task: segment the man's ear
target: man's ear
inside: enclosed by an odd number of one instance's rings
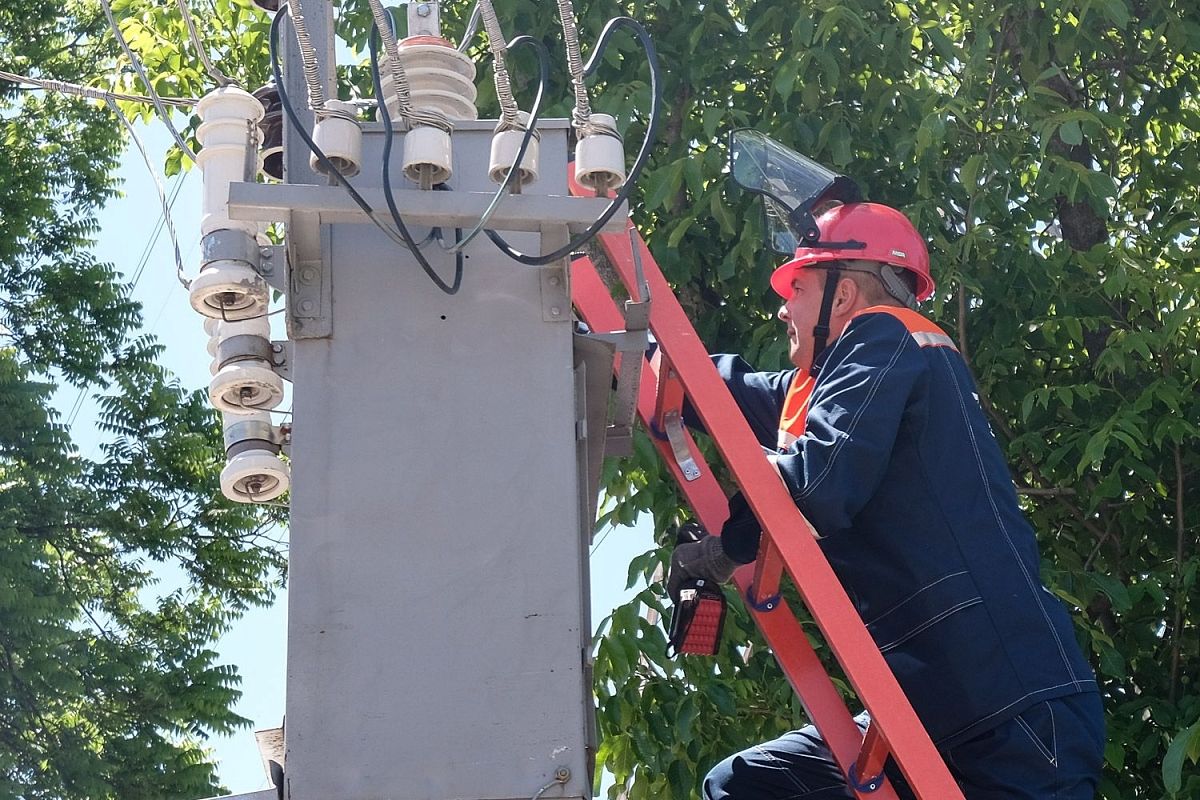
[[[840,312],[845,313],[854,308],[859,299],[860,289],[856,282],[851,278],[842,276],[839,281],[835,294],[832,312],[836,313]]]

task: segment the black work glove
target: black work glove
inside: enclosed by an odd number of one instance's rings
[[[697,522],[687,522],[684,527],[694,526],[691,531],[680,531],[690,533],[697,541],[686,541],[676,546],[672,554],[667,586],[668,594],[674,604],[679,604],[679,592],[689,581],[702,580],[718,585],[729,581],[739,564],[727,555],[722,547],[720,537],[711,536]]]
[[[761,526],[741,492],[737,492],[729,500],[730,516],[722,527],[721,540],[725,553],[739,564],[749,563],[757,559],[761,534]]]

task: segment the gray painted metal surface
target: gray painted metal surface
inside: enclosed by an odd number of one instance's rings
[[[543,297],[548,271],[515,264],[481,236],[468,247],[462,289],[455,297],[440,293],[409,255],[369,224],[340,224],[327,227],[331,337],[297,339],[290,357],[294,392],[285,782],[291,800],[426,800],[530,798],[565,766],[571,778],[546,790],[544,797],[590,797],[589,752],[591,696],[586,542],[590,529],[586,456],[576,449],[583,403],[578,402],[569,305],[552,316]],[[485,192],[489,130],[456,131],[454,187]],[[547,128],[541,141],[542,180],[526,191],[565,195],[566,135],[562,125]],[[382,134],[368,135],[359,186],[377,185]],[[424,250],[446,281],[452,276],[454,259],[432,243]],[[537,252],[538,233],[510,234],[517,248]]]

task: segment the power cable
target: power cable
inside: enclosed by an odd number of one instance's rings
[[[399,114],[411,125],[417,125],[433,127],[450,134],[454,129],[447,116],[437,109],[427,107],[417,108],[412,105],[410,88],[405,71],[400,59],[393,26],[393,19],[383,6],[381,0],[368,0],[377,34],[382,41],[393,83],[393,92],[397,101]],[[383,103],[382,95],[377,91],[377,101]]]
[[[236,84],[233,80],[220,71],[211,61],[200,39],[191,15],[188,9],[186,0],[176,0],[179,9],[193,47],[197,52],[206,71],[217,83],[219,87],[223,87]]]
[[[177,280],[187,288],[190,288],[190,282],[185,275],[177,238],[170,207],[163,185],[143,143],[132,124],[126,116],[112,100],[107,100],[108,107],[120,120],[130,135],[142,157],[144,162],[154,181],[155,186],[162,208],[163,219],[171,241],[175,258]],[[141,278],[141,270],[145,268],[143,264],[134,280],[134,285]]]
[[[471,41],[478,31],[481,17],[481,12],[480,3],[477,1],[474,6],[465,28],[464,34],[457,47],[458,52],[465,52]]]
[[[163,228],[165,220],[163,214],[161,213],[144,248],[138,259],[131,282],[133,289],[137,286],[148,262],[152,249],[156,244]],[[178,178],[172,188],[168,201],[168,206],[173,210],[174,204],[189,173],[180,173]]]
[[[455,255],[455,270],[452,282],[448,284],[435,272],[410,235],[397,207],[391,183],[391,155],[394,143],[394,128],[390,114],[383,100],[382,83],[378,61],[378,44],[381,33],[378,24],[374,24],[368,42],[372,77],[377,103],[377,112],[383,122],[385,137],[382,158],[382,179],[384,195],[393,223],[403,236],[409,248],[425,273],[440,291],[448,295],[455,295],[460,290],[464,269],[464,258],[460,248]],[[461,241],[461,229],[455,228],[457,246]],[[437,233],[440,241],[440,228],[430,232]]]
[[[316,144],[299,119],[284,85],[278,57],[278,31],[281,20],[286,16],[286,3],[276,14],[272,20],[268,42],[272,73],[280,100],[280,104],[292,127],[317,158],[322,167],[345,189],[355,203],[368,217],[371,221],[393,241],[403,246],[408,246],[378,218],[375,211],[370,205],[354,188],[349,181]]]
[[[509,46],[505,41],[498,17],[490,0],[478,0],[477,7],[482,16],[489,43],[489,48],[493,56],[493,73],[498,102],[501,108],[501,119],[496,132],[520,128],[519,111],[512,90],[506,63],[506,52]]]
[[[501,235],[494,231],[486,231],[487,235],[502,252],[520,263],[532,266],[541,266],[557,260],[574,251],[595,236],[628,198],[649,157],[651,147],[656,136],[661,117],[662,100],[661,95],[660,72],[656,50],[645,28],[631,17],[617,17],[610,20],[602,31],[592,56],[584,70],[585,77],[595,71],[601,61],[612,33],[618,28],[627,28],[632,32],[644,50],[650,71],[651,109],[643,142],[627,180],[599,218],[578,236],[562,247],[550,253],[539,256],[531,256],[514,250]]]
[[[359,208],[394,242],[409,249],[422,268],[445,293],[452,294],[457,291],[457,285],[449,286],[438,278],[409,232],[396,214],[400,238],[377,218],[374,210],[313,140],[299,119],[284,86],[278,55],[279,29],[287,4],[280,7],[272,21],[269,32],[268,43],[272,71],[283,110],[293,128],[328,174],[335,178],[346,190]],[[383,113],[385,125],[390,124],[390,118],[385,109]],[[461,263],[456,266],[456,271],[461,270]]]
[[[506,46],[510,48],[528,46],[534,50],[539,64],[539,82],[533,106],[515,159],[493,196],[489,205],[475,226],[465,237],[459,236],[454,246],[442,248],[448,252],[459,253],[484,229],[508,193],[509,187],[514,177],[519,175],[519,170],[534,136],[540,115],[545,88],[549,81],[549,54],[541,42],[528,36],[519,36]],[[389,198],[392,191],[390,177],[390,156],[394,132],[389,119],[384,118],[385,133],[383,187],[390,209],[395,207],[394,198]],[[369,41],[371,56],[371,67],[377,95],[381,90],[374,37]],[[394,214],[393,219],[394,224],[399,216]]]
[[[570,0],[556,0],[568,62],[568,68],[575,98],[575,106],[572,113],[572,124],[585,136],[592,132],[590,128],[590,102],[585,81],[587,72],[583,64],[573,6]]]
[[[6,71],[0,69],[0,78],[14,83],[32,86],[48,91],[77,96],[91,99],[106,100],[110,99],[130,102],[153,103],[154,99],[149,96],[108,91],[63,81],[48,79],[36,78]],[[167,97],[159,96],[159,100],[165,105],[183,108],[194,106],[198,101],[193,98]]]
[[[319,72],[319,66],[315,48],[308,33],[301,4],[302,0],[293,0],[282,5],[278,11],[285,11],[290,16],[301,57],[302,69],[307,87],[309,107],[319,119],[324,115],[326,108],[324,89]]]
[[[195,154],[183,139],[171,121],[170,117],[147,74],[141,61],[128,44],[120,30],[112,10],[109,0],[100,0],[103,9],[111,30],[129,60],[142,81],[153,104],[160,118],[167,127],[178,145],[186,156],[195,163],[196,158]]]

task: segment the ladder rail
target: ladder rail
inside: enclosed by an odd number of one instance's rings
[[[884,741],[917,796],[926,800],[959,800],[963,796],[830,566],[813,536],[775,535],[771,533],[811,530],[750,430],[748,424],[716,370],[704,346],[640,236],[617,233],[598,236],[604,252],[626,285],[636,285],[637,277],[631,243],[638,248],[644,278],[654,299],[649,324],[661,349],[669,356],[693,405],[754,512],[780,556],[825,639],[872,718],[875,739]],[[794,617],[779,607],[763,615],[759,626],[777,624],[773,617]],[[848,772],[850,765],[841,761],[845,754],[834,750],[840,766]],[[854,755],[862,748],[860,736]]]

